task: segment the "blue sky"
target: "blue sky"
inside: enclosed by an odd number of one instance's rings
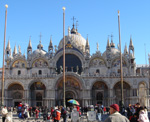
[[[87,38],[87,33],[88,35],[90,46],[90,53],[92,54],[96,52],[96,43],[99,43],[99,49],[102,53],[105,51],[107,42],[108,35],[113,34],[113,40],[116,45],[116,48],[119,42],[118,29],[118,15],[117,11],[120,10],[121,37],[122,45],[122,52],[124,49],[125,43],[129,46],[130,37],[132,34],[132,38],[135,49],[136,64],[148,64],[148,53],[150,53],[150,36],[150,1],[146,0],[142,1],[143,0],[0,0],[0,44],[1,45],[0,52],[0,67],[2,67],[2,62],[4,34],[5,10],[5,4],[8,4],[7,24],[6,37],[6,46],[9,38],[10,40],[10,44],[13,52],[16,43],[16,46],[20,45],[22,53],[27,52],[27,48],[30,35],[33,48],[33,50],[36,50],[39,43],[40,37],[41,32],[42,36],[41,40],[45,51],[46,49],[47,52],[51,34],[52,36],[53,45],[58,45],[63,36],[63,12],[62,7],[64,6],[66,7],[65,16],[65,35],[69,34],[67,33],[68,26],[72,27],[73,22],[71,18],[74,16],[78,22],[78,32],[85,38]],[[145,58],[145,51],[146,53],[147,61]]]

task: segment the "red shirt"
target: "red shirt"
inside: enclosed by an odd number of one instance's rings
[[[57,110],[55,119],[58,120],[60,120],[61,114],[62,113],[58,110]]]

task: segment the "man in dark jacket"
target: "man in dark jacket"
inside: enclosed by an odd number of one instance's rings
[[[61,115],[62,113],[63,122],[67,122],[67,112],[65,108],[63,108],[62,111]]]
[[[129,120],[124,116],[119,113],[119,108],[118,104],[112,104],[110,107],[110,112],[109,110],[110,114],[110,116],[103,122],[129,122]]]

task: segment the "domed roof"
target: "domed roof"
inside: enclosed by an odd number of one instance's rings
[[[81,36],[82,35],[78,33],[76,34],[70,34],[66,36],[65,37],[65,43],[66,45],[69,41],[74,47],[84,50],[85,50],[86,40]],[[58,49],[58,50],[62,48],[63,48],[63,39],[62,39],[59,44]]]
[[[34,51],[33,50],[33,55],[39,54],[44,55],[46,54],[46,51],[38,49]]]
[[[103,54],[104,59],[107,55],[107,53],[108,53],[112,55],[115,55],[120,54],[120,51],[117,49],[113,47],[114,48],[110,48],[110,51],[108,50],[106,50]]]

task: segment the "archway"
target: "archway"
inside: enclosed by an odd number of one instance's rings
[[[70,99],[75,99],[79,101],[81,100],[81,85],[78,79],[73,76],[66,76],[65,88],[65,92],[66,104],[68,106],[70,106],[67,101]],[[63,98],[64,94],[63,87],[63,78],[59,79],[58,83],[56,87],[57,87],[56,90],[57,88],[56,93],[56,105],[63,105]]]
[[[98,92],[96,96],[97,104],[102,104],[103,99],[103,95],[102,92]]]
[[[92,89],[92,96],[91,94],[92,99],[92,103],[93,105],[98,104],[102,104],[106,106],[108,105],[108,88],[106,84],[102,81],[98,81],[94,83]]]
[[[30,94],[31,102],[31,106],[42,106],[43,104],[43,98],[47,97],[46,96],[46,92],[45,94],[46,90],[46,88],[44,84],[42,82],[38,81],[36,82],[34,82],[30,87]]]
[[[130,90],[131,88],[129,84],[124,81],[123,82],[123,93],[124,105],[127,106],[128,106],[129,103],[130,105]],[[120,105],[121,103],[121,82],[117,82],[114,87],[113,89],[114,89],[115,102]]]
[[[146,95],[147,97],[146,90],[146,84],[143,82],[139,84],[139,101],[142,106],[146,106],[147,105],[146,100]]]
[[[19,103],[21,103],[24,96],[24,91],[23,86],[17,83],[16,83],[9,85],[7,92],[8,98],[9,98],[8,102],[8,106],[18,106]]]

